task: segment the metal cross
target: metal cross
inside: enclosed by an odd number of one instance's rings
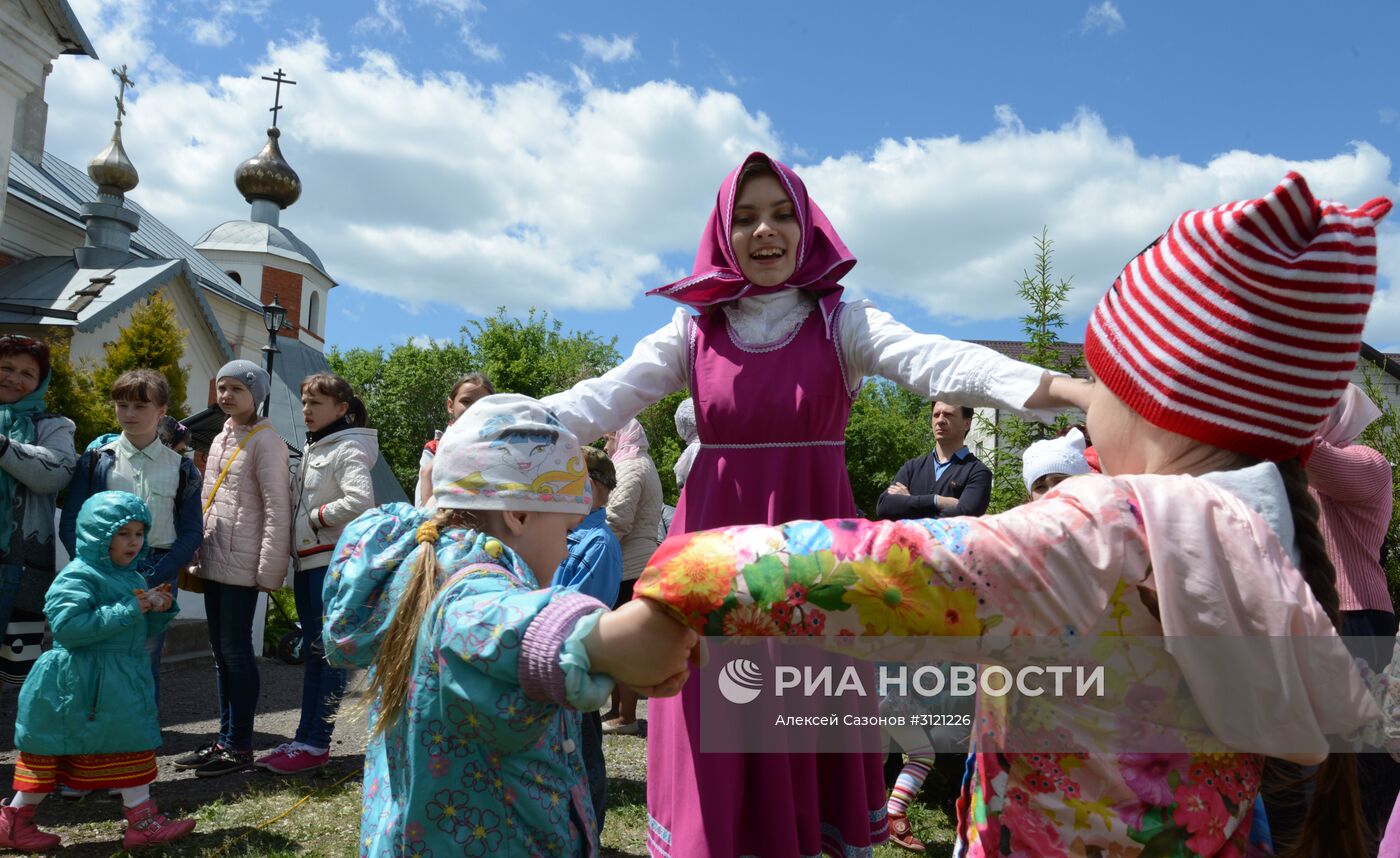
[[[134,82],[127,76],[128,66],[124,64],[119,68],[112,68],[111,72],[120,82],[119,96],[115,99],[117,107],[117,124],[121,124],[122,117],[125,113],[124,102],[124,95],[126,88],[135,88]]]
[[[272,76],[262,76],[261,80],[275,82],[276,86],[274,105],[270,110],[273,115],[273,127],[277,127],[278,112],[283,109],[280,103],[280,88],[284,83],[288,85],[296,85],[296,81],[288,79],[280,66]]]

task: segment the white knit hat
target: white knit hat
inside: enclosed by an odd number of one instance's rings
[[[1081,431],[1075,427],[1061,437],[1033,442],[1023,454],[1023,479],[1028,492],[1040,477],[1052,474],[1080,475],[1090,473],[1090,468],[1085,456],[1086,440]]]
[[[433,466],[433,496],[439,508],[588,513],[591,509],[591,493],[584,461],[577,438],[562,425],[553,412],[537,400],[518,394],[492,394],[478,401],[448,428],[439,443]]]

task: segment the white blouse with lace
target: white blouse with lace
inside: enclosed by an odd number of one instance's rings
[[[989,348],[940,336],[915,332],[864,299],[846,304],[840,314],[839,333],[849,387],[853,389],[867,376],[880,376],[931,400],[944,395],[961,405],[1004,408],[1034,419],[1052,419],[1054,410],[1028,411],[1023,405],[1040,386],[1046,370],[1005,357]],[[670,323],[640,341],[626,361],[599,378],[586,380],[543,401],[556,412],[563,423],[585,443],[622,426],[645,407],[688,385],[689,310],[678,307]],[[817,308],[816,300],[808,292],[793,289],[769,295],[743,298],[723,307],[731,334],[742,345],[760,349],[783,341]]]

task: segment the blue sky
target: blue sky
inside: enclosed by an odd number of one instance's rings
[[[668,319],[674,306],[640,293],[687,269],[719,179],[749,148],[763,147],[796,165],[859,259],[847,284],[919,329],[970,338],[1018,338],[1014,280],[1030,259],[1032,234],[1045,224],[1059,249],[1059,272],[1077,283],[1066,339],[1079,339],[1084,314],[1121,265],[1182,210],[1265,193],[1287,168],[1301,168],[1319,194],[1352,202],[1395,193],[1400,120],[1393,38],[1400,26],[1396,4],[1357,1],[1342,13],[1314,4],[1099,3],[939,4],[928,3],[604,4],[430,0],[319,3],[212,0],[81,0],[73,5],[102,53],[102,64],[63,58],[50,82],[50,150],[80,164],[105,141],[108,64],[131,62],[138,84],[126,140],[144,180],[135,197],[192,239],[221,220],[247,217],[231,183],[232,168],[259,148],[272,88],[256,78],[280,65],[301,83],[285,95],[283,151],[306,180],[304,196],[281,221],[315,246],[338,281],[326,324],[330,343],[344,347],[390,345],[411,336],[452,337],[463,322],[504,302],[515,313],[537,305],[571,326],[618,337],[621,350]],[[1383,278],[1367,338],[1382,348],[1400,347],[1400,225],[1386,225],[1381,239]]]

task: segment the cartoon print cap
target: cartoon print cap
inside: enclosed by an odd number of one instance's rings
[[[480,399],[447,429],[439,444],[433,467],[433,495],[438,508],[590,513],[592,499],[585,464],[578,440],[545,405],[532,398],[517,394],[494,394]]]

